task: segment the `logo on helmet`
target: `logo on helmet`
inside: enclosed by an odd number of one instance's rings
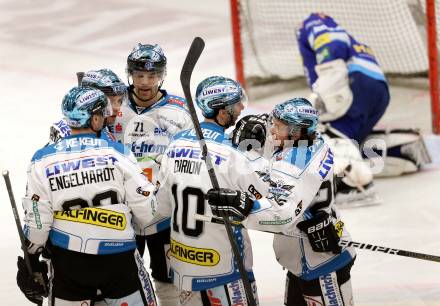
[[[153,63],[149,61],[144,64],[144,68],[148,70],[151,69],[155,68],[154,67],[154,63]]]
[[[94,100],[99,97],[101,93],[98,91],[92,91],[90,92],[86,92],[86,94],[82,95],[77,101],[77,106],[81,106]]]
[[[86,73],[83,79],[83,81],[86,81],[87,78],[94,79],[92,80],[97,80],[103,76],[99,73],[95,71],[90,71]]]
[[[217,95],[217,94],[228,93],[233,93],[237,91],[237,88],[234,86],[212,86],[214,87],[210,87],[202,91],[201,96],[202,98],[206,98]]]
[[[316,115],[316,116],[318,115],[318,111],[310,107],[298,107],[297,110],[299,114],[307,114]]]

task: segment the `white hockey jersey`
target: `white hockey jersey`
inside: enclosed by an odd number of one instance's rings
[[[336,255],[330,252],[320,253],[313,251],[305,233],[301,232],[296,226],[300,221],[311,218],[312,214],[318,210],[324,210],[333,216],[333,221],[341,238],[347,240],[352,240],[339,218],[339,214],[334,204],[334,193],[333,154],[322,138],[318,138],[310,147],[305,143],[276,152],[271,159],[268,171],[261,171],[260,175],[268,184],[267,194],[261,199],[255,202],[251,213],[242,223],[246,228],[277,233],[274,237],[273,246],[277,259],[281,265],[296,275],[306,280],[310,280],[343,267],[355,256],[354,248],[345,248],[341,254]]]
[[[154,194],[155,186],[149,182],[143,174],[130,150],[119,143],[98,138],[93,133],[68,136],[56,143],[38,150],[34,155],[28,170],[28,182],[26,194],[22,201],[25,214],[24,233],[32,244],[43,246],[49,238],[53,245],[73,251],[91,254],[107,254],[124,252],[136,248],[135,235],[132,222],[144,227],[155,221],[156,203]]]
[[[232,249],[224,225],[201,221],[196,215],[205,215],[212,216],[211,209],[204,197],[207,191],[212,187],[207,168],[202,158],[202,153],[194,129],[178,133],[164,155],[160,171],[160,180],[161,186],[157,194],[158,212],[165,215],[172,215],[170,261],[174,284],[180,289],[191,291],[199,291],[225,284],[240,278],[234,259]],[[262,197],[258,190],[265,185],[254,170],[251,165],[267,162],[261,158],[252,162],[241,152],[232,147],[229,140],[225,139],[224,129],[215,123],[202,122],[201,126],[220,187],[248,190],[257,198]],[[250,280],[254,279],[252,271],[252,253],[250,241],[247,231],[241,227],[233,227],[233,232],[240,249]]]
[[[116,139],[130,147],[140,166],[151,182],[156,182],[162,156],[174,135],[181,131],[192,127],[192,123],[190,115],[187,109],[186,100],[180,97],[168,94],[165,90],[161,90],[163,96],[158,102],[147,108],[138,107],[134,102],[130,100],[130,95],[127,95],[116,118],[113,129]],[[143,235],[148,235],[156,233],[169,227],[170,218],[166,218],[146,228],[141,229],[137,229],[137,233]]]

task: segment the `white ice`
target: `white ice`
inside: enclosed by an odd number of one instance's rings
[[[0,99],[1,107],[0,132],[0,170],[9,169],[19,209],[26,182],[26,167],[33,153],[47,142],[50,123],[60,118],[60,104],[63,96],[76,82],[75,71],[108,67],[123,77],[126,57],[135,43],[158,43],[163,47],[169,60],[168,74],[164,87],[176,94],[182,95],[179,79],[180,69],[192,38],[199,35],[206,40],[206,47],[193,76],[193,91],[199,81],[210,75],[221,75],[235,77],[228,1],[198,0],[185,1],[99,0],[92,1],[78,0],[51,1],[47,0],[0,0]],[[376,180],[376,185],[385,202],[379,206],[341,211],[346,224],[354,240],[440,256],[440,203],[438,199],[440,172],[438,164],[429,167],[419,173],[398,178]],[[351,274],[356,305],[418,305],[440,305],[440,263],[426,261],[360,250]],[[4,185],[0,190],[0,223],[4,229],[0,246],[0,305],[27,305],[15,282],[16,258],[21,252],[16,228]],[[431,132],[429,94],[426,89],[392,87],[392,103],[380,125],[399,127],[420,127],[426,134]],[[271,246],[271,235],[251,232],[255,258],[254,263],[261,305],[282,305],[285,273],[275,260]],[[287,98],[308,93],[305,89],[284,95],[276,95],[261,101],[251,101],[249,112],[269,111],[274,104]]]

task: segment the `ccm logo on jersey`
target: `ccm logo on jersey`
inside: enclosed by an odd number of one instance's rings
[[[83,223],[98,226],[109,228],[117,230],[124,230],[126,227],[126,219],[125,214],[109,210],[98,208],[92,207],[94,208],[86,208],[78,210],[58,211],[54,211],[54,218],[60,220]]]
[[[220,259],[220,254],[215,250],[211,249],[207,249],[197,248],[185,245],[178,242],[172,239],[171,240],[171,248],[170,246],[171,256],[180,261],[186,262],[192,264],[202,266],[214,266],[218,264]]]

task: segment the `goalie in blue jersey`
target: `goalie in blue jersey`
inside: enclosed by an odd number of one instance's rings
[[[377,130],[373,132],[373,128],[385,113],[390,100],[388,83],[371,47],[358,41],[344,29],[330,16],[320,13],[313,13],[302,22],[297,34],[297,40],[308,84],[313,92],[310,99],[320,113],[320,120],[325,126],[324,133],[330,138],[328,142],[335,154],[336,173],[344,176],[338,184],[338,193],[336,202],[343,204],[356,202],[356,205],[376,204],[381,201],[375,195],[372,183],[373,175],[393,176],[417,171],[424,164],[430,161],[429,155],[424,147],[422,138],[418,132],[413,130]],[[363,162],[359,147],[371,159],[383,159],[384,167],[375,173]],[[372,138],[379,139],[383,145],[381,149],[372,149],[367,140]],[[354,147],[351,140],[357,141]]]

